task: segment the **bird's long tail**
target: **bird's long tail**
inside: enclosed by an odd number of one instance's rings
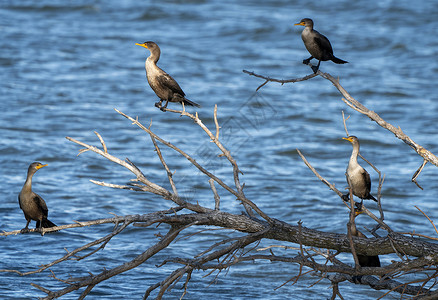
[[[202,106],[188,99],[184,98],[184,100],[183,100],[185,105],[196,106],[196,107],[200,107]]]
[[[369,194],[367,198],[366,199],[372,200],[376,202],[378,202],[376,198],[375,200],[375,197],[370,194]]]
[[[42,220],[42,227],[44,228],[48,228],[58,226],[49,220],[47,219],[43,219],[45,220]],[[39,221],[37,221],[36,227],[39,228]]]
[[[331,60],[335,63],[338,64],[344,64],[349,62],[347,61],[345,61],[334,56],[333,57]]]

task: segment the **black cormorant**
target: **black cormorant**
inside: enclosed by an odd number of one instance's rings
[[[302,32],[301,36],[306,48],[311,55],[308,59],[303,60],[303,64],[308,64],[313,57],[318,60],[317,66],[312,66],[312,70],[316,73],[318,71],[321,61],[326,61],[330,60],[338,64],[349,63],[334,56],[332,47],[329,40],[325,36],[321,34],[317,31],[313,29],[313,20],[308,18],[304,18],[299,23],[293,24],[296,25],[306,26]]]
[[[358,260],[361,267],[380,267],[380,261],[379,256],[375,255],[376,256],[357,255]],[[358,230],[357,231],[356,225],[354,222],[351,226],[351,232],[352,236],[354,236],[362,238],[367,238],[363,233]]]

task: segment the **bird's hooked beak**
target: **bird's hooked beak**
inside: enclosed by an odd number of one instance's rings
[[[299,23],[294,24],[294,26],[298,25],[305,26],[305,23],[302,21]]]
[[[36,168],[37,170],[42,168],[46,166],[48,166],[48,164],[43,164],[45,165],[39,164],[41,165],[37,165]]]
[[[346,140],[352,143],[352,138],[350,137],[345,138],[347,137],[343,137],[342,139]]]
[[[141,44],[139,43],[134,44],[145,48],[148,49],[147,45],[145,43]]]

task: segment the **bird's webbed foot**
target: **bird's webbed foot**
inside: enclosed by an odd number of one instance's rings
[[[313,56],[309,57],[308,59],[304,59],[303,62],[303,64],[307,64],[305,65],[309,64],[311,59],[313,59]]]
[[[29,231],[28,227],[30,223],[30,219],[26,219],[27,221],[27,223],[26,225],[23,229],[22,228],[20,232],[23,233],[28,233]]]
[[[312,71],[313,69],[314,74],[316,74],[319,68],[319,66],[311,66]]]
[[[349,194],[343,194],[345,195],[341,195],[343,196],[341,197],[343,201],[348,202],[349,200]]]
[[[20,230],[21,235],[22,234],[27,233],[29,232],[29,228],[27,227],[26,227]]]
[[[160,101],[155,103],[155,107],[159,108],[160,110],[162,106],[162,101],[164,100],[160,100]]]
[[[168,104],[168,102],[167,100],[164,106],[161,106],[160,104],[160,110],[164,112],[165,112]]]
[[[35,232],[37,232],[41,234],[42,237],[44,234],[43,232],[42,221],[37,221],[36,227],[35,228]]]
[[[355,206],[354,210],[356,214],[357,215],[362,213],[363,211],[363,201],[359,202],[355,202]]]
[[[362,282],[362,275],[358,276],[352,276],[352,281],[356,284],[361,284]]]

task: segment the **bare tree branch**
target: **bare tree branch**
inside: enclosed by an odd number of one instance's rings
[[[400,127],[397,128],[384,120],[376,113],[367,108],[354,98],[340,85],[339,81],[329,74],[319,71],[313,76],[309,75],[300,79],[292,79],[282,80],[271,78],[257,74],[256,73],[243,70],[244,73],[264,79],[268,82],[277,82],[284,83],[301,81],[310,79],[318,75],[330,81],[337,88],[344,98],[342,99],[348,106],[361,113],[367,116],[372,120],[376,122],[377,124],[393,133],[398,138],[415,150],[417,154],[421,156],[426,161],[438,166],[438,158],[434,154],[415,142],[408,136],[404,133]],[[415,179],[419,176],[414,175]]]
[[[144,252],[131,261],[123,264],[114,268],[109,270],[105,270],[99,274],[95,275],[90,275],[88,278],[69,286],[55,292],[51,291],[46,294],[48,295],[42,299],[54,299],[71,292],[77,290],[82,287],[86,287],[93,286],[107,279],[129,270],[136,267],[144,262],[162,249],[168,246],[177,236],[185,227],[175,228],[171,227],[171,228],[164,238]]]
[[[308,80],[319,75],[319,72],[315,74],[311,74],[301,78],[287,79],[277,79],[261,75],[245,70],[243,70],[243,72],[249,75],[264,79],[266,80],[263,84],[259,86],[256,90],[257,91],[262,87],[269,82],[277,82],[282,84],[282,85],[286,83],[291,83],[303,81]]]
[[[122,160],[109,153],[102,136],[96,133],[103,149],[66,137],[71,141],[85,148],[79,152],[91,151],[130,170],[135,177],[127,186],[91,180],[96,184],[108,187],[152,193],[178,205],[167,210],[139,215],[115,216],[111,218],[77,222],[50,228],[43,228],[41,233],[113,223],[112,229],[104,236],[72,250],[66,250],[66,254],[56,260],[42,265],[39,269],[27,272],[16,270],[0,270],[0,272],[11,272],[21,275],[30,275],[44,271],[61,263],[67,263],[71,260],[81,260],[85,263],[87,258],[104,249],[110,243],[116,242],[113,237],[124,232],[128,226],[149,227],[153,224],[170,227],[166,235],[162,236],[144,249],[133,259],[124,262],[115,267],[77,278],[64,278],[51,270],[51,278],[61,286],[49,289],[35,283],[31,285],[48,295],[43,299],[52,299],[80,290],[79,299],[83,299],[101,282],[137,267],[165,249],[173,242],[188,240],[201,232],[220,229],[234,235],[219,240],[187,257],[172,257],[163,261],[159,266],[167,265],[173,269],[145,290],[144,300],[153,294],[158,299],[165,298],[166,293],[175,287],[181,285],[181,298],[188,293],[193,272],[202,269],[215,280],[221,273],[242,262],[261,260],[276,262],[298,264],[300,270],[277,288],[289,283],[296,284],[302,277],[311,272],[319,276],[315,284],[321,280],[330,280],[333,288],[332,298],[342,297],[338,283],[345,281],[355,283],[354,278],[362,275],[360,283],[377,290],[384,289],[403,295],[427,296],[435,295],[434,284],[437,278],[438,246],[432,239],[416,238],[423,235],[410,233],[402,234],[393,231],[383,220],[383,212],[379,219],[363,205],[359,208],[350,194],[351,203],[339,201],[349,207],[351,217],[358,209],[372,218],[385,232],[386,236],[366,239],[353,236],[349,226],[346,234],[320,231],[304,227],[300,220],[297,225],[291,225],[267,215],[252,201],[246,197],[240,179],[242,173],[232,155],[219,140],[219,124],[215,109],[214,118],[216,130],[215,135],[206,127],[197,114],[193,115],[185,111],[165,110],[177,113],[192,120],[206,132],[209,139],[214,142],[229,162],[233,171],[234,187],[226,184],[192,157],[174,145],[158,136],[138,121],[118,111],[122,115],[149,135],[164,169],[172,191],[148,180],[145,174],[129,159]],[[207,177],[212,193],[215,209],[197,204],[196,199],[186,200],[180,198],[169,167],[158,143],[175,151],[190,162]],[[238,200],[246,207],[247,214],[235,214],[221,210],[219,194],[215,186],[215,182]],[[358,267],[357,255],[375,256],[395,253],[400,257],[384,267]],[[255,251],[264,239],[289,243],[290,246],[280,245],[286,255],[277,255],[273,245],[258,250],[268,251],[266,256]],[[298,154],[317,177],[341,198],[343,194],[317,172],[297,148]],[[353,253],[356,262],[353,268],[340,253]],[[194,233],[181,235],[186,228],[203,226]],[[0,233],[6,239],[8,235],[22,233],[18,231]],[[411,272],[417,272],[419,277],[412,281]],[[384,177],[379,186],[379,194]],[[176,240],[180,235],[184,238]]]
[[[204,130],[212,141],[213,141],[223,154],[229,161],[233,167],[233,171],[235,184],[237,191],[234,190],[218,178],[198,164],[196,161],[187,154],[170,143],[165,141],[153,133],[150,129],[145,127],[135,119],[134,119],[119,111],[116,108],[115,110],[119,113],[131,121],[143,130],[147,132],[156,139],[162,143],[178,152],[191,162],[192,164],[209,177],[214,180],[220,185],[235,196],[244,203],[249,206],[253,209],[263,218],[269,222],[273,222],[272,221],[269,216],[268,216],[257,207],[253,202],[246,198],[243,192],[243,188],[240,183],[239,177],[240,171],[238,167],[236,162],[229,152],[211,132],[203,123],[199,118],[197,114],[193,115],[184,111],[173,111],[179,113],[183,116],[186,116],[190,118]],[[249,215],[253,216],[249,209],[246,209]]]

